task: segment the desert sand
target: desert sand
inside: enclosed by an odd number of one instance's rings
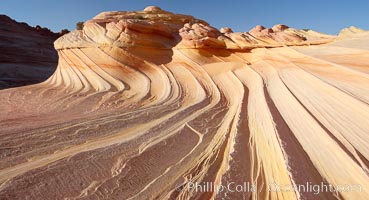
[[[0,199],[366,199],[369,194],[369,32],[353,27],[343,30],[338,36],[328,35],[310,30],[298,30],[281,24],[270,28],[258,26],[247,32],[233,32],[231,28],[215,29],[206,22],[187,15],[175,14],[156,7],[147,7],[143,11],[125,12],[103,12],[85,23],[83,30],[76,30],[59,38],[54,44],[59,56],[58,66],[55,72],[43,83],[0,91]],[[286,186],[304,185],[307,183],[341,185],[353,184],[360,185],[360,191],[327,191],[316,194],[310,191],[269,191],[266,187],[275,184]],[[188,183],[202,183],[210,182],[221,185],[232,182],[242,184],[246,182],[256,186],[257,192],[206,191],[202,192],[189,188]]]

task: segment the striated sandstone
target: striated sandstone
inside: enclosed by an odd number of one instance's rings
[[[153,48],[170,49],[175,46],[178,48],[209,48],[232,49],[251,49],[257,47],[274,47],[288,45],[304,45],[322,43],[326,43],[334,40],[335,36],[326,35],[322,34],[318,35],[314,32],[299,30],[294,29],[284,25],[276,25],[272,28],[268,29],[258,26],[248,32],[242,33],[235,33],[229,28],[225,28],[219,31],[204,21],[187,15],[175,14],[156,7],[148,7],[142,11],[124,12],[103,12],[85,23],[83,30],[76,30],[58,40],[55,44],[55,49],[62,49],[101,46],[99,47],[113,46],[124,48],[138,47]]]
[[[105,12],[86,22],[83,31],[74,31],[58,39],[55,44],[59,57],[58,69],[48,80],[36,85],[0,91],[0,135],[0,197],[7,199],[365,199],[369,194],[369,87],[368,44],[369,35],[353,33],[354,37],[340,39],[310,30],[297,30],[280,24],[269,29],[258,26],[248,32],[233,32],[228,29],[218,31],[205,22],[186,15],[175,14],[150,6],[143,11],[129,12]],[[332,192],[322,191],[316,194],[310,191],[279,190],[271,191],[266,187],[272,184],[283,186],[307,185],[330,184],[335,185],[356,184],[361,186],[360,190]],[[229,183],[255,185],[258,192],[201,191],[189,188],[189,183],[225,184]]]

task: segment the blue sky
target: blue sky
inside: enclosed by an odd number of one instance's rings
[[[299,29],[308,28],[322,32],[334,34],[338,33],[342,28],[354,25],[365,29],[369,29],[369,0],[307,0],[303,1],[295,0],[224,0],[157,0],[52,0],[1,0],[0,5],[0,13],[5,14],[19,21],[26,22],[32,26],[39,25],[50,28],[54,31],[58,31],[64,28],[70,29],[74,29],[76,22],[90,19],[102,11],[125,10],[141,10],[149,5],[156,5],[166,10],[176,13],[189,14],[208,22],[213,26],[219,28],[227,26],[232,28],[235,31],[247,31],[257,25],[263,25],[267,27],[271,27],[275,24],[282,23]]]

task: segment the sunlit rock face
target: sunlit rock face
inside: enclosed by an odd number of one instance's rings
[[[331,41],[335,38],[334,36],[326,35],[311,31],[296,30],[285,25],[277,25],[268,29],[262,26],[258,26],[248,32],[238,32],[234,33],[230,28],[226,28],[220,31],[210,25],[206,22],[188,15],[176,14],[166,11],[156,7],[149,7],[143,11],[125,12],[105,12],[101,13],[89,21],[85,22],[83,30],[76,30],[55,42],[55,49],[61,49],[91,47],[101,47],[112,46],[122,48],[141,47],[163,49],[171,49],[175,46],[178,48],[208,48],[231,49],[251,49],[257,47],[272,47],[288,45],[302,45],[324,43]]]
[[[57,39],[58,35],[53,33],[46,29],[39,27],[31,27],[24,23],[19,23],[5,15],[0,15],[0,89],[24,85],[41,82],[47,79],[56,69],[58,57],[56,52],[53,46],[53,42]]]
[[[352,27],[345,28],[340,31],[339,36],[342,37],[346,37],[344,36],[348,37],[356,34],[365,34],[368,32],[364,30],[354,26],[350,26]]]
[[[54,42],[59,56],[58,68],[48,80],[40,84],[0,91],[0,188],[0,197],[7,199],[299,199],[365,199],[369,194],[368,162],[369,158],[369,55],[369,33],[363,32],[352,37],[330,36],[310,30],[298,30],[282,25],[267,28],[258,26],[248,32],[234,32],[229,28],[218,30],[203,21],[187,15],[174,14],[156,7],[149,7],[142,11],[130,12],[103,12],[85,23],[83,30],[71,32]],[[349,191],[313,191],[309,189],[294,190],[290,188],[324,184],[337,186],[351,184],[353,188]],[[205,184],[229,186],[229,190],[216,191]],[[243,192],[234,192],[236,185],[242,185]],[[195,188],[194,184],[203,185],[202,189]]]

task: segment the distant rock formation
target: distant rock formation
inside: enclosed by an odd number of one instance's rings
[[[32,27],[25,23],[19,23],[5,15],[0,15],[0,89],[30,84],[40,82],[44,80],[52,74],[56,68],[58,59],[57,54],[53,46],[53,42],[62,35],[68,32],[66,29],[59,33],[54,33],[48,29],[40,27],[41,26]]]
[[[351,37],[356,35],[361,34],[369,33],[369,32],[360,28],[354,26],[350,26],[350,27],[342,29],[339,34],[338,36],[338,40],[340,38],[344,38]]]

